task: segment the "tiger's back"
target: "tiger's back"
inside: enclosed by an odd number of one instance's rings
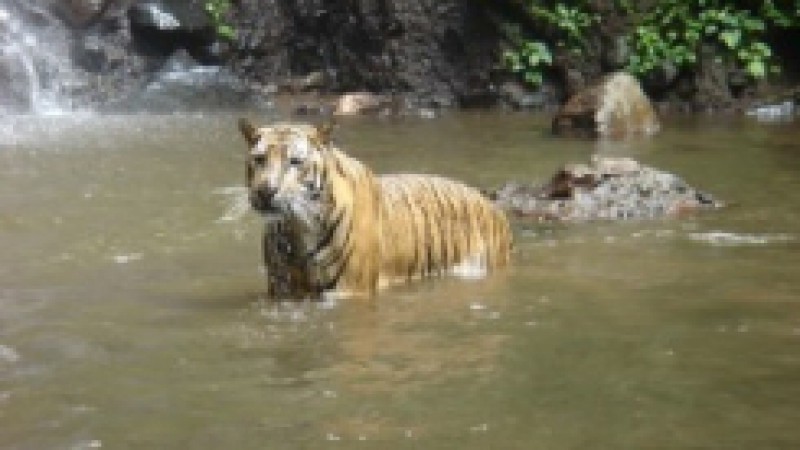
[[[442,177],[432,175],[398,174],[378,177],[381,193],[381,284],[385,285],[423,277],[448,274],[470,277],[482,276],[489,270],[508,264],[511,244],[511,233],[505,216],[478,191],[459,182]]]

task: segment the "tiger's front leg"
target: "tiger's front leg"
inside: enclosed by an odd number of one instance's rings
[[[309,285],[307,271],[302,261],[296,256],[297,246],[292,240],[286,224],[283,220],[271,220],[266,223],[264,230],[262,242],[263,261],[266,274],[268,296],[273,299],[301,299],[307,297],[311,292]]]

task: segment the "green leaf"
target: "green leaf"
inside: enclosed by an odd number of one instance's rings
[[[755,78],[764,78],[766,74],[766,68],[765,64],[763,60],[752,60],[746,65],[746,70],[749,74]]]
[[[231,26],[226,24],[222,24],[217,27],[217,31],[218,35],[224,38],[231,40],[236,40],[236,33],[235,29]]]
[[[741,30],[737,29],[730,30],[725,30],[719,34],[719,39],[730,49],[734,49],[738,47],[741,40]]]
[[[749,17],[744,19],[743,24],[743,28],[750,31],[761,31],[765,30],[765,23],[761,19],[751,18]]]
[[[527,72],[524,76],[525,81],[526,81],[531,84],[537,86],[541,84],[543,80],[542,74],[539,72]]]
[[[751,45],[753,52],[764,56],[769,58],[772,54],[771,48],[767,44],[763,42],[756,42]]]

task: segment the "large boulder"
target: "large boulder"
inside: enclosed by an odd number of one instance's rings
[[[677,216],[699,210],[719,208],[724,204],[707,193],[692,187],[676,175],[641,164],[631,158],[601,158],[595,157],[587,164],[572,164],[559,169],[548,182],[537,184],[509,182],[489,194],[496,204],[513,215],[544,221],[576,221],[599,220],[652,219]]]
[[[616,72],[606,76],[572,96],[561,108],[554,118],[552,125],[553,132],[559,135],[612,138],[622,138],[633,135],[652,135],[659,131],[660,125],[655,110],[636,79],[626,72]]]

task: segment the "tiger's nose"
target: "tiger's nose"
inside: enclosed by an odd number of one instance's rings
[[[255,190],[251,199],[253,206],[259,209],[267,208],[271,206],[274,198],[277,192],[277,189],[267,186],[262,186]]]
[[[268,201],[272,199],[275,195],[277,193],[277,189],[269,186],[263,186],[258,189],[257,194],[263,199]]]

